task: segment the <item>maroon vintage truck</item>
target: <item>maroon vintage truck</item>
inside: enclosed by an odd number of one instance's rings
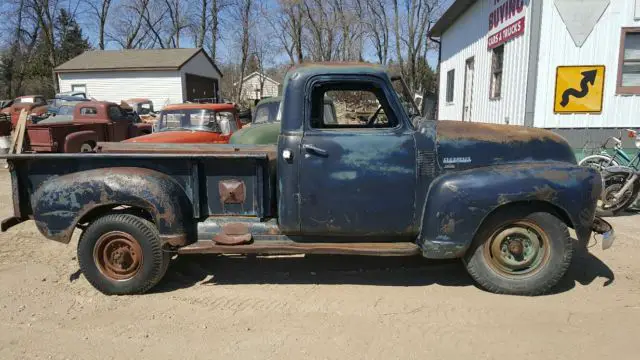
[[[130,138],[151,133],[153,125],[140,122],[140,120],[127,115],[117,104],[109,102],[99,102],[89,101],[76,104],[72,118],[66,118],[62,116],[51,117],[34,124],[27,125],[26,132],[27,132],[25,150],[37,152],[63,152],[67,153],[92,151],[97,142],[118,142]]]

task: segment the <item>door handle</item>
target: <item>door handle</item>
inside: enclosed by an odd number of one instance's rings
[[[328,156],[328,152],[326,150],[322,149],[310,144],[303,144],[303,148],[309,153],[313,153],[317,155],[325,157]]]

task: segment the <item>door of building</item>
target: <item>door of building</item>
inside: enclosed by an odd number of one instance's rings
[[[473,100],[473,94],[474,72],[474,67],[475,59],[472,57],[466,60],[465,73],[463,104],[463,112],[462,116],[464,121],[471,121],[472,106]]]

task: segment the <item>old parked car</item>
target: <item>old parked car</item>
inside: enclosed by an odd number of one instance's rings
[[[116,103],[87,101],[75,105],[72,119],[64,115],[57,115],[27,126],[27,151],[42,152],[91,152],[98,142],[117,142],[134,137],[151,133],[151,124],[133,122],[132,117],[128,117]]]
[[[130,139],[125,142],[145,143],[228,143],[230,136],[242,126],[238,117],[237,111],[233,104],[204,104],[191,103],[183,104],[168,105],[160,112],[156,126],[156,130],[151,134]]]
[[[462,258],[469,273],[485,289],[498,293],[533,295],[549,291],[568,270],[575,245],[567,228],[574,228],[580,249],[585,249],[593,231],[604,234],[603,248],[612,246],[612,228],[594,215],[602,184],[598,171],[577,166],[572,149],[563,138],[547,130],[513,126],[421,119],[406,89],[396,93],[384,68],[370,65],[305,65],[291,69],[286,78],[281,113],[281,131],[277,146],[249,146],[194,144],[168,144],[152,150],[134,143],[104,143],[110,153],[80,154],[34,154],[5,156],[11,166],[14,216],[2,221],[2,231],[31,218],[44,237],[67,244],[75,228],[82,230],[76,253],[82,273],[93,286],[107,294],[128,294],[149,291],[165,274],[172,254],[287,254],[310,253],[391,256],[422,256],[432,259]],[[328,94],[335,99],[363,99],[377,107],[365,123],[344,122],[341,115],[336,123],[327,123],[324,116],[324,97]]]
[[[10,105],[0,110],[0,112],[10,115],[11,119],[12,125],[15,126],[22,110],[27,110],[28,115],[41,116],[47,113],[48,109],[48,104],[46,98],[41,95],[30,95],[28,96],[22,96],[13,100]]]
[[[152,100],[145,98],[133,98],[131,99],[124,100],[124,103],[131,107],[131,110],[140,117],[141,121],[152,124],[156,122],[157,115],[154,109]]]

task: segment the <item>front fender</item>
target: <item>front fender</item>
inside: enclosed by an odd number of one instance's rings
[[[556,162],[536,162],[532,163],[503,165],[479,168],[445,174],[435,179],[430,188],[424,205],[422,223],[418,243],[422,248],[425,258],[452,258],[461,257],[470,246],[474,236],[486,217],[499,208],[508,204],[536,201],[549,204],[563,212],[570,220],[580,241],[585,242],[589,240],[597,200],[602,188],[600,175],[595,170],[566,163]]]
[[[185,192],[179,184],[166,174],[154,170],[132,167],[118,167],[81,171],[49,179],[38,188],[31,199],[34,219],[38,229],[45,237],[64,243],[68,243],[75,227],[83,217],[94,209],[114,207],[123,205],[143,209],[150,214],[163,239],[175,245],[185,244],[193,219],[192,208]]]
[[[90,130],[82,131],[75,132],[70,134],[65,137],[64,148],[64,153],[75,153],[80,152],[81,145],[88,142],[93,142],[93,144],[96,144],[98,140],[97,132]]]

